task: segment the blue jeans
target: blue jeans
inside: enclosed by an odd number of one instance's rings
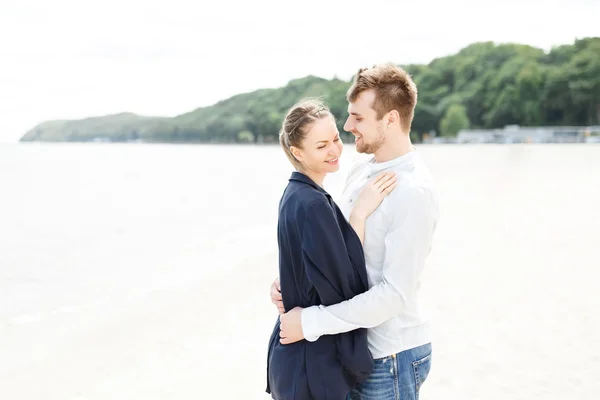
[[[431,368],[431,361],[432,349],[431,344],[427,344],[386,357],[374,360],[374,368],[372,373],[368,379],[348,394],[347,400],[417,400],[419,397],[419,390],[426,379]]]

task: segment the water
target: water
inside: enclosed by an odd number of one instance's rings
[[[178,398],[208,395],[198,384],[220,378],[209,373],[210,368],[230,374],[228,356],[244,354],[251,374],[232,375],[245,383],[227,390],[261,400],[265,338],[272,325],[271,306],[267,300],[268,284],[275,270],[277,204],[291,170],[279,147],[85,144],[0,144],[0,398]],[[436,329],[434,368],[423,393],[423,398],[560,398],[565,394],[587,399],[599,389],[595,378],[600,372],[598,270],[597,242],[600,237],[600,147],[596,145],[524,145],[430,146],[418,147],[438,181],[442,216],[422,289]],[[341,171],[327,179],[327,190],[339,194],[346,170],[358,156],[346,145]],[[234,398],[215,389],[207,398]],[[141,349],[132,350],[131,343],[140,343],[140,335],[148,341]],[[216,351],[214,358],[206,358],[207,351]],[[237,337],[246,345],[232,344]],[[197,314],[203,322],[192,321]]]
[[[141,290],[186,285],[217,268],[225,268],[240,256],[273,248],[273,224],[276,219],[277,199],[286,178],[285,165],[272,148],[177,146],[79,145],[8,145],[0,148],[0,178],[4,187],[0,211],[0,248],[3,256],[0,286],[4,307],[0,308],[0,318],[5,321],[22,314],[37,313],[81,302],[83,297],[92,301],[117,291]]]

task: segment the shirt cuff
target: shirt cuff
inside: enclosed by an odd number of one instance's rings
[[[301,315],[301,324],[304,337],[306,341],[312,342],[316,341],[321,336],[316,333],[318,332],[317,321],[317,314],[319,311],[319,306],[311,306],[302,310]]]

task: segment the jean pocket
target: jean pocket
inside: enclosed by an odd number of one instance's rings
[[[414,376],[415,379],[416,389],[418,391],[427,378],[431,368],[431,361],[432,353],[420,359],[415,361],[412,363]]]

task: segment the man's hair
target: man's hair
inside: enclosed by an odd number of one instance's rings
[[[376,65],[371,68],[361,68],[356,74],[353,82],[347,93],[347,101],[354,102],[362,92],[371,89],[375,91],[375,98],[372,108],[376,111],[377,119],[380,120],[387,113],[392,110],[396,110],[399,114],[402,129],[409,133],[414,115],[414,110],[417,103],[417,88],[410,75],[403,69],[391,63]]]

